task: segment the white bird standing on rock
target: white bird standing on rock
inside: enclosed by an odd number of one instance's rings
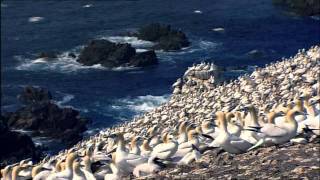
[[[294,117],[299,114],[303,114],[300,111],[294,108],[294,109],[289,110],[286,115],[286,118],[284,123],[278,125],[274,124],[274,122],[275,112],[270,112],[269,117],[269,123],[264,125],[260,130],[257,129],[258,132],[261,132],[261,136],[262,138],[252,147],[249,150],[256,148],[266,143],[270,143],[278,145],[287,142],[292,138],[296,136],[298,124]]]
[[[158,161],[160,159],[156,157],[150,157],[147,163],[144,163],[137,166],[135,168],[133,171],[134,176],[137,177],[145,176],[159,171],[160,169],[165,167],[165,165]]]
[[[178,148],[178,144],[177,142],[172,140],[172,135],[166,132],[163,136],[163,143],[161,143],[154,147],[152,153],[151,152],[151,157],[158,157],[159,159],[166,160],[169,158],[171,158],[176,152]]]
[[[73,164],[74,160],[78,157],[76,153],[72,152],[68,154],[66,160],[66,169],[63,171],[51,174],[52,175],[48,176],[47,180],[65,180],[72,179],[73,177]]]
[[[233,154],[237,154],[245,152],[253,145],[247,141],[240,138],[229,133],[227,129],[227,124],[225,114],[225,113],[220,111],[216,113],[217,119],[219,122],[219,127],[221,131],[220,132],[218,136],[209,146],[212,147],[220,147],[225,150],[225,151]]]

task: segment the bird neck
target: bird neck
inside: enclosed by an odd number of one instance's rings
[[[316,116],[316,113],[314,107],[306,100],[304,103],[304,105],[307,111],[307,113],[314,117]]]
[[[143,146],[142,144],[142,149],[145,151],[151,151],[151,147],[149,146],[149,142],[148,141],[144,141]]]
[[[124,140],[121,136],[121,138],[119,138],[117,145],[118,146],[117,149],[118,150],[124,151],[125,149],[125,145]]]
[[[257,113],[255,109],[251,109],[253,110],[250,110],[250,119],[252,124],[250,125],[257,126],[258,126],[258,118]]]
[[[18,166],[13,168],[12,173],[12,180],[17,180],[18,174],[21,169],[21,168],[18,164]]]
[[[33,179],[40,171],[41,166],[39,165],[35,167],[32,169],[31,175]]]
[[[68,170],[72,170],[72,167],[74,159],[67,159],[66,162],[66,169]]]
[[[290,113],[290,111],[286,116],[286,120],[288,124],[292,125],[293,127],[297,127],[298,125],[297,121],[294,119],[294,113]]]

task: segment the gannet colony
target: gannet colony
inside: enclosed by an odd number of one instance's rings
[[[284,143],[300,144],[302,148],[308,145],[320,135],[320,95],[319,81],[320,63],[320,46],[315,46],[306,51],[302,49],[293,57],[269,64],[264,68],[258,68],[249,75],[244,75],[230,82],[220,82],[217,67],[213,64],[203,63],[190,67],[182,78],[173,84],[173,94],[167,103],[128,122],[103,130],[98,134],[79,143],[70,149],[62,151],[57,155],[43,159],[40,163],[34,164],[28,159],[16,164],[10,165],[1,170],[2,179],[10,179],[14,180],[23,178],[42,179],[72,179],[76,180],[146,178],[155,178],[158,173],[169,168],[201,162],[204,155],[212,151],[217,151],[217,155],[223,153],[235,156],[269,147],[280,148]]]

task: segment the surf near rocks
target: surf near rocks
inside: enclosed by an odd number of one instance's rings
[[[85,118],[81,117],[78,111],[69,107],[60,107],[52,101],[52,96],[50,92],[46,89],[38,87],[26,86],[23,91],[18,97],[23,106],[15,112],[4,113],[4,117],[9,128],[16,129],[31,130],[33,135],[38,136],[44,136],[59,139],[66,144],[71,145],[78,141],[82,139],[82,133],[87,129],[86,126],[89,121]]]

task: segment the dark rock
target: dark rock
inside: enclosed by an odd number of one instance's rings
[[[26,158],[31,158],[36,161],[39,160],[41,154],[38,149],[37,149],[29,136],[27,135],[16,132],[10,131],[5,122],[4,123],[4,118],[5,117],[1,116],[0,123],[0,141],[2,145],[0,149],[0,168],[8,164],[11,164]]]
[[[138,53],[137,55],[135,49],[129,44],[118,44],[105,40],[92,40],[81,52],[79,57],[77,61],[85,65],[92,66],[90,65],[100,64],[105,67],[111,68],[115,67],[124,66],[141,66],[141,67],[153,64],[156,60],[155,53],[150,52],[146,53]]]
[[[76,55],[73,53],[68,53],[68,57],[72,58],[76,58]]]
[[[190,44],[186,36],[182,31],[176,30],[171,29],[171,25],[162,25],[158,23],[153,23],[139,29],[137,35],[138,38],[144,40],[155,42],[157,42],[157,45],[153,48],[158,49],[162,49],[166,51],[173,50],[180,50],[181,48],[189,46]]]
[[[47,103],[52,99],[52,95],[51,94],[48,90],[43,88],[30,86],[26,86],[23,90],[23,92],[19,95],[18,96],[18,100],[22,103],[26,105],[33,104],[38,104]]]
[[[66,107],[62,108],[50,101],[51,97],[52,99],[50,92],[46,91],[41,91],[43,88],[36,88],[28,86],[28,92],[34,92],[32,93],[25,93],[25,90],[19,97],[23,99],[26,105],[26,106],[19,109],[17,111],[7,115],[7,123],[10,128],[30,130],[42,135],[59,139],[70,145],[81,139],[82,135],[80,134],[85,131],[88,120],[81,118],[78,111],[71,108]],[[40,92],[44,92],[46,93],[38,93]],[[35,95],[31,96],[30,94]]]
[[[111,67],[109,68],[121,66],[126,63],[128,63],[129,59],[135,55],[135,49],[129,44],[118,44],[105,40],[94,40],[90,42],[88,46],[87,46],[82,50],[80,55],[77,61],[85,65],[91,66],[92,65],[96,64],[100,64],[106,67]]]
[[[130,65],[138,67],[143,67],[156,64],[158,63],[158,60],[156,55],[154,51],[152,50],[150,51],[148,51],[136,54],[135,56],[131,58],[130,63]]]
[[[292,11],[299,15],[308,16],[319,15],[320,13],[320,1],[318,0],[273,0],[273,2],[275,5],[279,5],[284,7],[290,11]]]
[[[57,57],[57,53],[52,51],[50,52],[41,52],[38,56],[38,58],[51,59],[56,59]]]

